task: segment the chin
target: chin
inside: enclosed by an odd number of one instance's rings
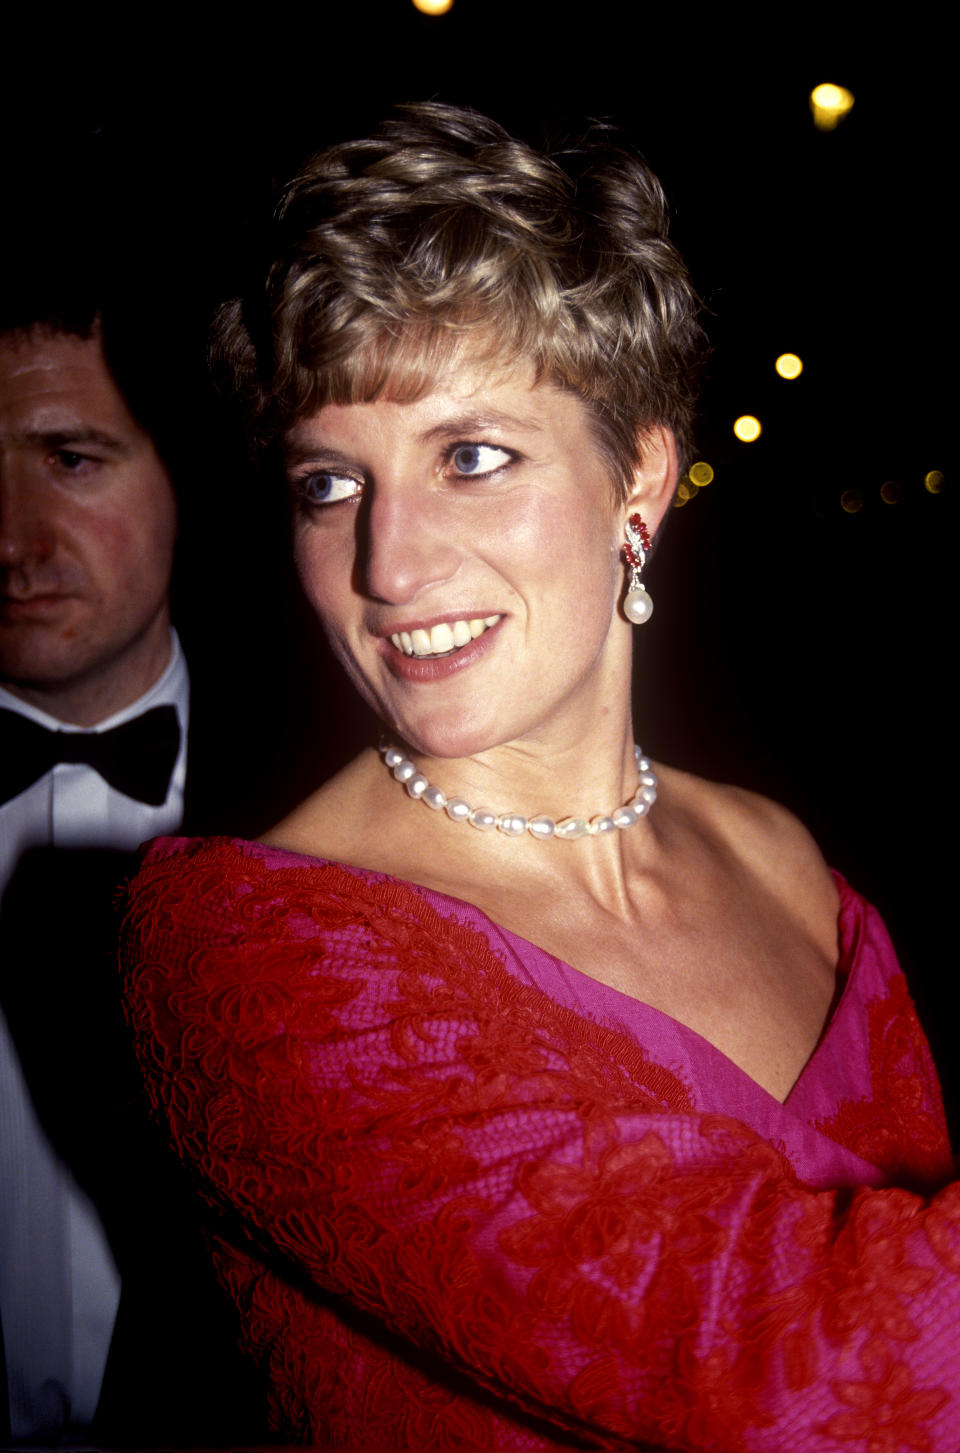
[[[394,727],[386,727],[387,732],[393,730],[408,748],[419,755],[432,758],[453,760],[471,757],[504,744],[521,732],[505,731],[503,722],[465,720],[462,710],[446,719],[442,713],[434,713],[429,720],[404,720],[401,714],[383,719],[396,721]]]
[[[384,728],[388,736],[392,734],[410,750],[422,757],[453,760],[468,757],[490,745],[489,740],[483,740],[478,734],[462,731],[446,731],[428,728],[419,729],[411,725]]]
[[[34,649],[0,651],[0,684],[32,690],[45,690],[70,685],[76,676],[81,673],[83,662],[79,668],[75,660],[65,659],[55,652],[45,652]]]

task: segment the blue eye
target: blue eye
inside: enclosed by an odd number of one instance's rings
[[[300,482],[300,487],[304,501],[308,505],[323,505],[337,503],[360,495],[362,487],[358,481],[350,477],[337,475],[330,472],[317,472],[303,478]]]
[[[494,473],[514,458],[513,452],[494,446],[476,443],[468,443],[456,446],[451,455],[451,462],[457,474],[468,477],[476,477]]]

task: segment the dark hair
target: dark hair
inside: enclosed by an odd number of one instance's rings
[[[203,320],[198,309],[193,321],[181,303],[175,270],[163,273],[163,259],[151,258],[133,238],[89,232],[80,220],[74,234],[68,221],[47,219],[41,231],[37,219],[4,237],[0,262],[0,335],[47,333],[101,341],[105,362],[130,411],[152,439],[173,479],[181,470],[181,461],[197,446],[196,420],[203,387]]]
[[[614,478],[622,491],[641,452],[643,430],[661,422],[673,428],[682,456],[688,452],[702,343],[697,301],[683,262],[667,235],[667,211],[661,185],[642,159],[595,126],[578,146],[548,154],[508,135],[498,124],[470,110],[430,102],[402,108],[370,138],[333,146],[307,162],[283,193],[270,237],[267,279],[219,310],[211,351],[216,377],[243,407],[253,441],[268,445],[293,423],[329,402],[370,401],[389,387],[392,397],[413,399],[429,387],[466,333],[481,338],[493,364],[524,357],[533,361],[537,377],[574,392],[585,401]]]

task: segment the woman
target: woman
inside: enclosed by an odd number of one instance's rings
[[[877,914],[828,871],[802,826],[770,803],[648,763],[633,743],[631,634],[650,612],[641,569],[671,502],[688,436],[698,337],[693,292],[667,234],[660,187],[640,161],[599,143],[549,160],[474,114],[433,104],[408,109],[375,137],[315,157],[285,193],[266,290],[223,311],[216,350],[261,444],[280,444],[291,491],[296,568],[336,654],[386,733],[262,840],[155,844],[136,884],[124,942],[131,1015],[150,1088],[218,1218],[214,1259],[240,1310],[245,1343],[268,1374],[273,1422],[283,1437],[342,1447],[648,1447],[682,1449],[948,1448],[960,1420],[960,1369],[952,1336],[960,1306],[960,1208],[952,1171],[934,1069]]]

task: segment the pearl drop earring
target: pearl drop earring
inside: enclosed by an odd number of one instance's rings
[[[637,512],[628,517],[625,527],[626,541],[623,547],[623,553],[630,570],[629,587],[623,603],[624,614],[631,623],[638,625],[645,623],[653,613],[653,602],[649,593],[643,586],[641,576],[651,544],[649,533],[644,522]]]

